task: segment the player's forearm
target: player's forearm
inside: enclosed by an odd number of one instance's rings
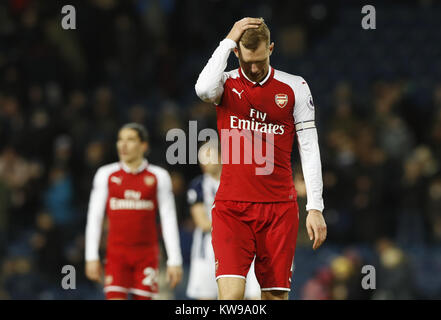
[[[211,231],[211,222],[207,215],[205,207],[206,206],[202,203],[196,203],[191,207],[190,211],[193,219],[197,227],[201,229],[203,232],[207,232]]]
[[[199,76],[195,86],[196,92],[200,99],[206,102],[215,103],[219,99],[223,92],[223,82],[224,72],[227,66],[227,61],[232,49],[236,47],[236,43],[230,39],[223,39],[220,43]]]
[[[85,261],[92,261],[99,260],[99,247],[101,235],[101,224],[98,220],[92,221],[89,219],[86,226],[85,241]]]
[[[182,265],[182,256],[180,246],[178,225],[177,224],[176,213],[172,211],[161,215],[161,225],[164,242],[165,247],[167,254],[167,266],[175,266]]]
[[[157,197],[158,201],[160,219],[161,223],[161,228],[168,259],[167,260],[167,266],[175,266],[182,265],[182,258],[180,245],[175,202],[172,190],[172,181],[168,172],[163,169],[158,169],[157,173],[158,181]]]
[[[159,210],[161,222],[161,228],[168,259],[167,260],[167,266],[175,266],[182,265],[182,257],[180,245],[178,224],[177,221],[176,209],[173,194],[170,189],[168,195],[169,195],[166,201],[160,196],[160,204]]]
[[[92,188],[89,200],[85,236],[85,257],[86,261],[93,261],[99,259],[99,247],[101,238],[102,226],[104,218],[108,193],[107,181],[108,179],[109,173],[108,169],[101,167],[95,174]]]
[[[320,153],[318,142],[317,130],[315,128],[306,130],[297,133],[298,137],[299,149],[303,174],[305,182],[307,195],[307,201],[306,210],[308,211],[314,209],[322,212],[324,208],[322,195],[323,187]]]
[[[105,204],[102,200],[103,199],[99,193],[99,190],[95,189],[92,192],[91,197],[89,203],[89,208],[87,216],[87,220],[85,234],[85,260],[90,261],[99,260],[99,248],[101,237],[103,218],[104,220]]]

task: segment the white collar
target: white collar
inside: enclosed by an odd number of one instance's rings
[[[270,76],[272,71],[272,67],[270,65],[268,71],[268,72],[266,76],[262,81],[257,84],[262,85],[267,82]],[[240,70],[243,72],[241,72],[244,77],[250,82],[253,83],[254,86],[257,82],[250,80],[243,71],[244,70]]]
[[[148,164],[148,161],[145,159],[143,159],[143,160],[139,167],[133,171],[122,161],[120,161],[120,164],[123,170],[128,173],[136,174],[142,171],[147,168]]]

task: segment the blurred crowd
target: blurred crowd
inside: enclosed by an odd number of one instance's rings
[[[9,0],[0,2],[0,299],[101,298],[99,287],[87,281],[84,275],[84,232],[89,196],[93,177],[98,167],[117,160],[115,145],[117,130],[125,122],[140,122],[148,128],[150,136],[149,161],[167,168],[171,174],[182,236],[184,259],[188,263],[193,224],[186,203],[186,188],[191,179],[201,172],[197,165],[168,165],[165,158],[168,144],[165,138],[168,129],[179,128],[188,131],[188,120],[197,120],[198,130],[216,127],[216,109],[197,100],[193,87],[199,73],[213,50],[235,21],[245,15],[266,17],[274,38],[281,44],[277,63],[294,55],[307,60],[308,49],[327,35],[324,31],[333,25],[336,8],[322,5],[328,14],[321,19],[312,19],[305,13],[309,7],[304,0],[294,4],[276,1],[270,5],[262,1],[213,1],[137,0],[127,1],[105,0],[69,1],[77,10],[77,30],[62,30],[61,1]],[[377,78],[361,93],[346,78],[335,82],[327,96],[314,94],[314,85],[310,85],[315,100],[323,170],[325,211],[328,233],[326,245],[342,247],[341,252],[321,264],[307,278],[299,280],[298,297],[306,299],[365,299],[441,297],[441,287],[430,296],[417,291],[409,251],[421,247],[439,248],[441,244],[441,83],[431,83],[429,102],[422,105],[412,89],[412,83],[400,77]],[[60,290],[61,265],[75,265],[77,280],[82,291],[67,294]],[[360,290],[361,266],[366,263],[377,265],[377,291]],[[305,207],[306,195],[297,149],[293,149],[293,166],[300,209]],[[309,247],[304,222],[305,212],[301,212],[298,247]],[[356,244],[369,246],[372,257],[364,259]],[[272,64],[275,68],[294,73],[282,64]]]

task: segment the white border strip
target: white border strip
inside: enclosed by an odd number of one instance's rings
[[[246,280],[246,277],[245,277],[241,275],[221,275],[217,277],[216,278],[217,281],[219,278],[231,277],[234,278],[241,278],[245,280]]]
[[[119,292],[128,293],[129,291],[129,289],[124,287],[118,286],[105,286],[104,288],[104,292]]]
[[[104,292],[115,292],[132,293],[141,296],[147,297],[151,297],[153,298],[158,296],[156,295],[158,294],[147,291],[139,289],[134,288],[130,288],[130,289],[124,287],[118,286],[108,286],[104,287]]]
[[[133,288],[132,287],[129,291],[134,294],[137,295],[147,297],[151,297],[153,298],[157,296],[157,294],[147,291],[139,289]]]
[[[261,291],[269,291],[273,290],[286,291],[291,291],[291,289],[290,288],[278,287],[272,287],[268,288],[261,288]]]

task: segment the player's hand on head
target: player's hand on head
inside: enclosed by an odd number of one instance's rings
[[[251,28],[258,28],[262,22],[263,20],[260,18],[252,18],[246,17],[236,22],[233,26],[226,38],[230,39],[238,43],[243,33],[247,30]]]
[[[181,282],[183,273],[182,266],[168,266],[167,269],[167,282],[168,282],[170,287],[173,288],[175,288],[177,284]]]
[[[313,249],[315,250],[321,246],[325,240],[327,235],[327,227],[325,221],[321,212],[317,210],[309,210],[306,220],[306,224],[307,230],[310,240],[314,240]]]
[[[101,283],[102,281],[103,270],[102,269],[101,263],[98,259],[93,261],[86,261],[85,269],[86,277],[91,280],[94,281]]]

